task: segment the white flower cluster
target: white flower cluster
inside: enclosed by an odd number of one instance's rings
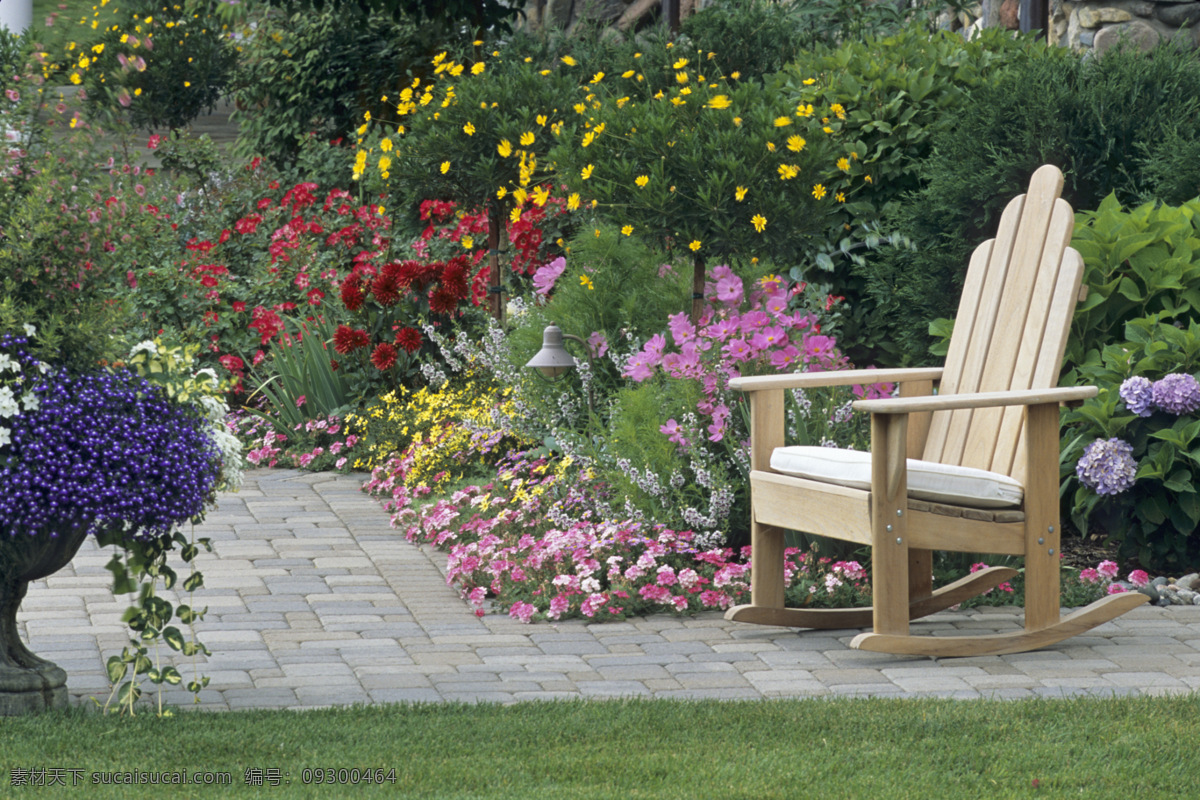
[[[22,408],[26,411],[33,411],[39,409],[39,400],[29,384],[19,361],[4,353],[0,353],[0,420],[10,420],[22,413]],[[11,444],[11,428],[0,421],[0,448]],[[23,327],[27,336],[35,336],[36,330],[34,326],[27,324]],[[48,369],[48,365],[38,362],[38,368],[44,374]]]
[[[208,424],[208,433],[220,454],[222,466],[218,482],[218,489],[237,492],[243,484],[246,463],[242,450],[242,444],[230,429],[227,419],[229,408],[222,400],[211,396],[201,395],[199,401]]]

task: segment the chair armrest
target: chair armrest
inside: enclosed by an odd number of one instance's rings
[[[1095,397],[1099,390],[1094,386],[1058,387],[1046,389],[1014,390],[994,392],[967,393],[935,396],[887,398],[855,401],[852,406],[857,410],[882,414],[903,414],[926,411],[1020,405],[1033,405],[1049,403],[1062,403]]]
[[[921,381],[935,381],[942,377],[943,367],[928,368],[920,368],[861,370],[847,370],[741,377],[731,379],[729,385],[732,389],[750,392],[764,390],[806,388],[847,385],[865,385],[892,382]]]

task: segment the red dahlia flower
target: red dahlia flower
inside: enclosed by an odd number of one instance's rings
[[[395,344],[411,354],[419,349],[422,343],[422,337],[419,331],[412,327],[405,327],[397,331],[395,338]]]
[[[386,343],[380,343],[375,348],[372,354],[371,360],[374,366],[379,370],[384,371],[390,368],[396,363],[397,355],[397,351],[393,345]]]
[[[369,338],[366,331],[353,329],[343,324],[335,330],[333,337],[334,346],[337,353],[345,355],[369,344]]]
[[[357,274],[350,274],[343,282],[341,286],[341,299],[346,308],[351,311],[356,311],[360,309],[364,300],[364,294],[361,280]]]

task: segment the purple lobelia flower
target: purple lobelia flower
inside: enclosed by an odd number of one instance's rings
[[[1174,373],[1166,376],[1153,384],[1152,388],[1154,404],[1159,408],[1176,415],[1180,415],[1193,412],[1200,408],[1200,385],[1194,376],[1184,373]]]
[[[1150,417],[1154,410],[1153,385],[1149,379],[1139,376],[1134,376],[1124,381],[1120,386],[1119,395],[1129,410],[1140,417]]]
[[[1087,445],[1077,465],[1076,473],[1082,483],[1101,495],[1114,495],[1125,491],[1133,486],[1137,469],[1137,465],[1132,456],[1133,446],[1117,437],[1106,440],[1098,439]]]
[[[154,538],[168,534],[175,526],[199,515],[214,489],[221,467],[221,455],[206,431],[206,422],[194,407],[171,401],[161,390],[128,370],[105,370],[76,375],[59,368],[38,376],[31,389],[38,402],[10,419],[10,439],[0,451],[0,535],[57,535],[58,531],[83,525],[91,532],[122,527],[127,538]]]

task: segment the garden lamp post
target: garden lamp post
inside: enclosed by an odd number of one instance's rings
[[[564,334],[558,326],[551,324],[544,329],[542,348],[525,364],[525,368],[536,368],[547,380],[555,381],[575,366],[575,358],[565,349],[564,340],[569,339],[583,345],[585,354],[591,365],[592,359],[587,350],[587,343],[580,337],[569,334]],[[592,391],[589,383],[587,391],[588,410],[593,412]]]

